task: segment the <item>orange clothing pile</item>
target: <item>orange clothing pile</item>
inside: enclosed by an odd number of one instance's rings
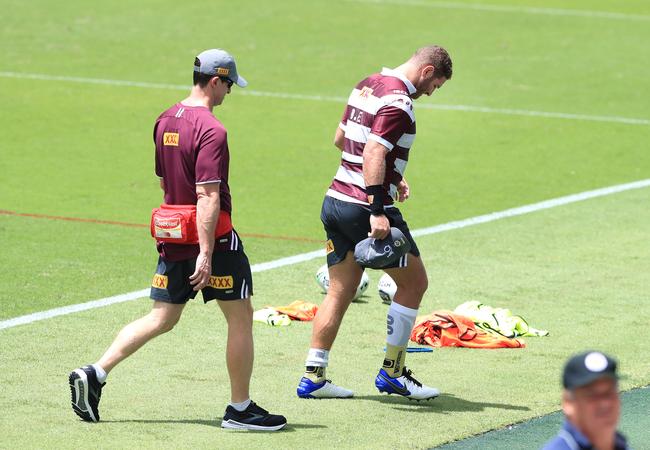
[[[280,313],[285,314],[293,320],[305,321],[309,321],[313,320],[315,316],[318,309],[318,306],[312,303],[300,300],[297,300],[286,306],[271,307]]]
[[[474,323],[470,318],[445,310],[439,310],[425,316],[418,317],[409,339],[419,344],[424,344],[436,347],[458,347],[481,348],[525,348],[525,343],[518,339],[512,339],[487,333],[480,329],[477,329]]]

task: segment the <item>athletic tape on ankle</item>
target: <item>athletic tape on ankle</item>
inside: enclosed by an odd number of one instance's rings
[[[329,358],[329,350],[310,348],[306,361],[305,365],[308,366],[327,367]]]

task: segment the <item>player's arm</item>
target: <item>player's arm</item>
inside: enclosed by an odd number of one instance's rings
[[[389,234],[390,226],[388,219],[385,215],[384,208],[384,192],[383,185],[386,165],[385,158],[389,150],[382,144],[375,140],[369,139],[364,148],[363,155],[363,174],[371,212],[369,221],[371,229],[369,236],[374,238],[383,239]]]
[[[197,227],[200,251],[196,263],[195,271],[190,277],[190,283],[194,286],[193,290],[198,291],[208,284],[211,274],[211,263],[215,240],[215,232],[220,210],[220,198],[219,191],[220,183],[216,182],[196,185],[197,201]]]
[[[339,149],[342,151],[344,150],[344,145],[345,133],[343,129],[339,126],[336,130],[334,140],[334,145]]]

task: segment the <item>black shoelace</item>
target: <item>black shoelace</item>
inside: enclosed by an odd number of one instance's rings
[[[255,403],[256,402],[251,401],[251,403],[249,406],[249,411],[253,413],[260,414],[265,416],[269,414],[268,411],[262,408]]]
[[[422,383],[421,383],[415,379],[412,375],[413,372],[410,370],[406,368],[404,368],[403,376],[415,384],[419,387],[422,387]]]

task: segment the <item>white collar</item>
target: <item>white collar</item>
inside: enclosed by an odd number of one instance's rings
[[[381,75],[394,77],[398,78],[405,83],[410,95],[415,94],[416,90],[415,86],[405,77],[405,75],[400,72],[393,69],[388,68],[384,67],[381,72]]]

